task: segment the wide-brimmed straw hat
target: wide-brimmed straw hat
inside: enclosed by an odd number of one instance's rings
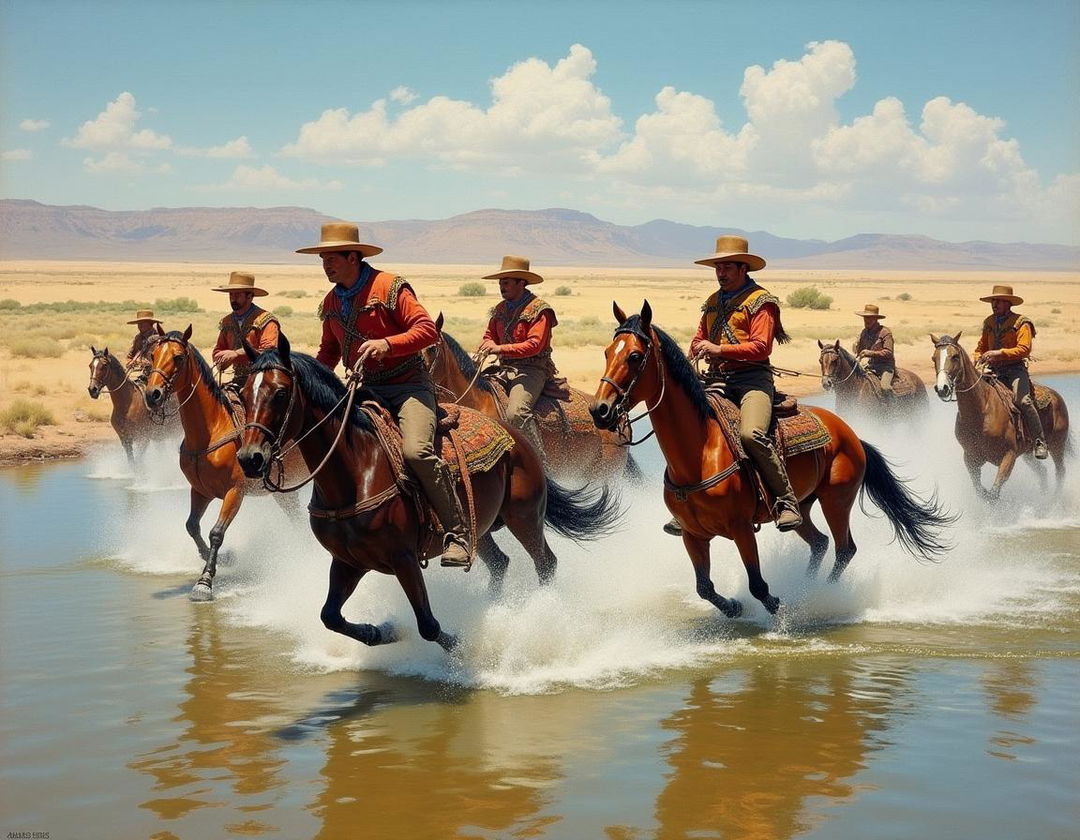
[[[369,257],[382,253],[383,248],[376,246],[359,242],[358,226],[354,223],[342,222],[331,222],[321,225],[321,240],[317,245],[298,249],[295,253],[308,254],[318,254],[337,251],[357,251],[364,257]]]
[[[526,285],[542,283],[543,277],[530,270],[530,261],[525,257],[510,255],[505,255],[502,260],[501,269],[497,272],[485,276],[481,279],[518,278],[526,280]]]
[[[137,310],[134,321],[133,319],[125,323],[132,325],[147,321],[159,324],[163,323],[154,317],[153,311],[149,309],[144,309],[142,310]]]
[[[856,315],[867,317],[872,317],[880,319],[887,317],[879,313],[879,306],[872,304],[865,304],[863,311],[855,312]]]
[[[988,296],[979,298],[984,302],[991,302],[996,299],[1003,299],[1008,301],[1015,306],[1023,303],[1023,298],[1013,294],[1013,287],[1006,285],[994,285],[992,293]]]
[[[231,272],[228,284],[224,286],[215,287],[211,290],[222,292],[245,291],[253,292],[254,296],[263,296],[269,293],[265,290],[255,286],[255,278],[253,274],[242,272],[233,271]]]
[[[697,264],[708,265],[714,265],[719,262],[740,262],[746,264],[749,271],[756,271],[765,267],[766,261],[761,257],[748,252],[748,240],[742,237],[731,235],[722,235],[716,239],[716,253],[710,256],[693,261]]]

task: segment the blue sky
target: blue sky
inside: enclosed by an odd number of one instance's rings
[[[571,207],[623,225],[658,219],[832,240],[863,232],[916,233],[947,239],[1080,243],[1080,4],[1073,0],[897,2],[826,0],[810,2],[445,2],[209,2],[0,0],[0,196],[119,210],[167,206],[304,206],[356,221],[444,217],[481,208]]]

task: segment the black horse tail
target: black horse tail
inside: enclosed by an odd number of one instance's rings
[[[624,478],[631,483],[635,485],[640,486],[645,483],[645,475],[640,466],[634,458],[632,452],[628,452],[624,468]]]
[[[565,488],[548,478],[546,482],[547,488],[547,501],[545,522],[562,535],[577,542],[595,539],[611,534],[622,518],[624,511],[620,508],[617,496],[611,493],[607,487],[594,489],[587,485],[573,490]]]
[[[940,531],[945,527],[954,523],[958,517],[948,512],[937,499],[936,493],[927,501],[921,500],[907,488],[907,482],[897,477],[880,451],[864,441],[860,441],[866,454],[867,468],[860,494],[860,506],[862,506],[862,492],[868,493],[873,503],[884,512],[894,529],[895,537],[908,553],[933,562],[953,547],[941,538]]]

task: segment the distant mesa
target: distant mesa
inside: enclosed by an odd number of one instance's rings
[[[902,270],[1011,270],[1080,271],[1080,248],[1066,245],[980,242],[950,243],[919,235],[861,234],[833,242],[784,238],[762,231],[744,231],[729,226],[694,226],[661,219],[634,226],[617,225],[576,210],[560,208],[527,211],[491,208],[473,211],[442,220],[359,221],[364,235],[387,251],[383,263],[435,263],[494,264],[506,253],[526,253],[535,265],[686,267],[708,250],[719,231],[748,235],[755,251],[767,257],[770,266],[795,269]],[[142,211],[109,211],[87,206],[52,206],[30,200],[0,199],[0,259],[94,259],[124,261],[178,261],[292,263],[311,259],[293,252],[316,236],[322,222],[334,218],[309,207],[158,208]]]

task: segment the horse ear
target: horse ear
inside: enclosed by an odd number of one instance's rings
[[[617,303],[618,302],[613,301],[613,313],[620,327],[628,319],[625,313]]]
[[[958,343],[959,343],[959,339],[962,334],[962,330],[956,334],[953,338],[953,342]]]
[[[931,333],[929,335],[930,339],[933,344],[937,345],[937,344],[939,340],[938,338],[935,334]]]
[[[435,322],[436,330],[441,334],[444,324],[444,314],[440,311],[436,317]]]
[[[642,327],[647,333],[651,327],[652,311],[651,306],[646,298],[643,302],[643,306],[640,314]]]
[[[245,335],[242,339],[242,346],[249,360],[253,362],[258,358],[259,352],[248,340]]]
[[[103,350],[102,354],[103,356],[107,356],[109,355],[109,351],[107,345]]]
[[[189,324],[183,334],[183,339],[185,343],[189,341],[192,333],[192,324]]]
[[[90,348],[94,356],[98,355],[97,351],[93,345],[90,345]]]
[[[291,350],[291,346],[289,341],[284,333],[280,333],[278,341],[278,352],[282,365],[288,368],[291,368],[290,354]]]
[[[818,339],[817,342],[819,349],[824,349],[824,345],[820,339]]]
[[[834,344],[834,348],[835,350],[839,350],[841,345],[840,339],[836,339]]]

